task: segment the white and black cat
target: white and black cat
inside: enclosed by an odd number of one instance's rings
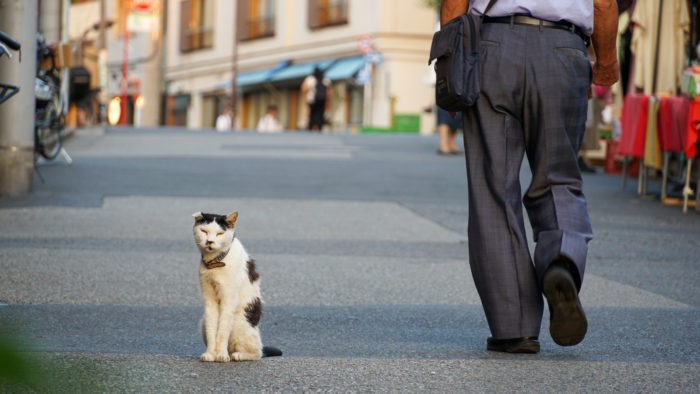
[[[255,263],[249,256],[241,243],[235,236],[235,225],[238,215],[238,211],[226,216],[199,212],[194,214],[195,222],[193,228],[194,238],[202,256],[199,269],[199,275],[204,305],[204,314],[201,325],[203,339],[207,348],[205,353],[201,355],[201,361],[218,362],[258,360],[262,357],[277,356],[283,354],[278,348],[262,346],[258,324],[262,315],[262,302],[260,293],[259,276],[255,269]]]

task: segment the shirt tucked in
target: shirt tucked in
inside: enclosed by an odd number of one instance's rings
[[[497,0],[487,15],[493,17],[500,17],[520,14],[529,15],[539,19],[556,22],[561,21],[569,22],[577,26],[585,34],[590,36],[593,30],[593,0]],[[470,0],[470,11],[482,15],[490,0]]]

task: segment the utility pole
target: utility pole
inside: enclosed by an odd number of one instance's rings
[[[100,20],[98,42],[98,46],[100,50],[106,50],[106,7],[105,0],[100,0]]]
[[[230,124],[231,130],[235,129],[235,125],[237,117],[237,86],[236,82],[237,72],[238,39],[239,23],[233,23],[233,40],[232,55],[231,97],[230,101],[231,111],[231,122]],[[232,21],[236,21],[240,20],[240,16],[238,14],[238,8],[237,6],[238,2],[233,2],[232,6],[234,14]]]
[[[127,122],[127,115],[128,107],[127,103],[128,95],[127,91],[128,89],[128,59],[129,53],[128,49],[129,41],[129,29],[128,22],[124,24],[123,52],[122,67],[121,94],[121,118],[120,125],[124,126]],[[125,20],[128,21],[128,16],[131,9],[131,5],[129,0],[124,2],[124,9],[123,9]]]
[[[0,196],[19,196],[32,190],[34,159],[34,130],[35,106],[34,85],[36,65],[36,43],[38,4],[37,0],[2,0],[0,4],[0,29],[21,44],[21,54],[14,52],[11,60],[4,55],[0,59],[0,83],[19,86],[19,91],[16,95],[0,105]]]

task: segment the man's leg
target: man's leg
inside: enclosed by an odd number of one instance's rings
[[[525,111],[526,149],[533,176],[532,182],[523,199],[533,228],[536,245],[534,256],[536,270],[540,283],[549,264],[560,256],[564,256],[574,264],[574,276],[579,286],[583,277],[587,252],[587,243],[593,236],[582,187],[582,179],[577,162],[577,155],[584,135],[587,109],[587,91],[590,84],[590,67],[582,40],[574,34],[559,29],[544,29],[540,32],[532,28],[530,34],[534,36],[544,36],[549,45],[542,48],[531,48],[533,59],[527,72],[526,81],[537,81],[525,86],[525,101],[531,110]]]
[[[464,131],[469,193],[469,256],[472,273],[493,337],[497,339],[506,339],[539,336],[543,303],[528,248],[523,219],[519,174],[525,148],[523,125],[518,117],[522,112],[521,106],[522,74],[523,67],[521,61],[529,47],[510,26],[503,24],[484,24],[482,34],[481,70],[483,83],[482,93],[475,107],[465,112]]]
[[[535,267],[540,284],[550,307],[550,332],[556,343],[566,346],[576,344],[582,340],[587,330],[587,322],[578,298],[578,293],[584,273],[588,241],[593,237],[582,187],[582,180],[578,166],[578,152],[584,135],[587,107],[587,91],[590,84],[590,67],[583,42],[577,35],[566,31],[554,29],[529,29],[528,33],[532,38],[549,44],[533,48],[524,80],[533,82],[525,85],[525,103],[531,110],[525,111],[526,149],[533,176],[532,182],[523,200],[528,212],[537,246],[534,255]]]

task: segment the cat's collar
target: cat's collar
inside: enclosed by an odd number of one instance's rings
[[[222,261],[227,255],[229,253],[230,249],[227,250],[221,253],[214,258],[208,261],[204,260],[204,258],[202,258],[201,262],[207,269],[211,269],[216,268],[223,267],[226,265]]]

